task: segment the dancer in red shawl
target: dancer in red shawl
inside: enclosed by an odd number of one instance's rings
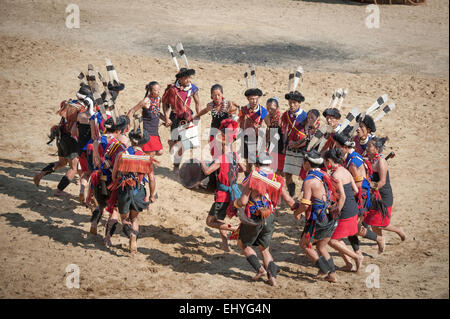
[[[347,248],[342,238],[358,235],[358,214],[359,210],[355,198],[359,191],[350,172],[342,166],[343,162],[342,158],[344,154],[338,149],[332,149],[325,152],[324,157],[326,166],[331,172],[331,176],[340,197],[345,198],[344,204],[340,211],[338,219],[338,225],[333,234],[329,243],[330,246],[338,251],[344,260],[346,265],[346,266],[340,270],[351,271],[353,267],[352,263],[348,257],[352,258],[355,262],[356,266],[356,273],[359,270],[364,256],[355,253]]]
[[[256,161],[258,151],[258,144],[260,144],[259,129],[263,127],[264,120],[268,114],[268,110],[259,104],[259,99],[262,95],[262,91],[257,88],[250,88],[245,91],[244,95],[246,96],[249,103],[245,106],[241,107],[239,114],[239,124],[244,134],[243,138],[244,158],[246,161],[246,168],[245,175],[248,176],[252,169],[253,165]]]
[[[289,110],[282,115],[282,128],[285,141],[284,146],[285,160],[283,172],[285,173],[286,182],[291,198],[295,195],[296,184],[293,180],[293,175],[299,176],[302,165],[302,158],[303,156],[301,152],[305,147],[306,135],[304,129],[308,113],[301,108],[301,104],[305,99],[303,95],[300,92],[296,91],[285,94],[285,97],[289,104]]]
[[[372,137],[367,145],[366,151],[372,165],[373,173],[371,187],[372,195],[371,208],[364,216],[364,222],[369,225],[371,225],[374,232],[381,236],[383,230],[394,232],[404,241],[406,236],[402,229],[395,226],[390,223],[393,201],[393,195],[391,186],[387,161],[383,157],[382,152],[387,138],[382,138]]]
[[[335,190],[330,177],[320,169],[324,162],[319,152],[312,150],[305,154],[303,166],[307,172],[307,176],[302,184],[303,197],[300,202],[300,208],[294,213],[295,219],[300,219],[301,213],[305,212],[306,221],[300,242],[300,247],[319,269],[318,278],[326,277],[329,282],[336,282],[335,271],[335,266],[332,258],[326,248],[338,224],[335,212],[343,207],[345,199],[344,195],[339,197]],[[316,245],[317,251],[311,246],[314,242]]]
[[[118,154],[127,148],[118,139],[119,135],[127,125],[126,116],[120,116],[114,124],[113,118],[109,118],[105,123],[106,133],[93,142],[93,158],[94,170],[91,175],[91,184],[98,206],[93,212],[91,219],[91,227],[90,232],[96,236],[98,223],[102,216],[104,210],[107,206],[110,213],[115,209],[107,204],[112,192],[108,188],[112,181],[112,171]],[[107,223],[105,239],[105,245],[110,246],[109,238],[114,232],[118,222],[110,218]]]
[[[161,88],[158,82],[153,81],[146,84],[146,91],[144,99],[131,109],[127,114],[128,118],[131,120],[135,112],[141,109],[142,110],[143,128],[149,135],[149,140],[146,144],[142,146],[142,150],[148,155],[159,156],[163,154],[163,148],[158,131],[159,129],[159,121],[165,119],[162,113],[160,112],[161,100],[160,96]],[[149,200],[152,204],[156,199],[156,182],[153,169],[149,176]]]
[[[265,120],[267,126],[266,137],[269,153],[272,158],[271,168],[277,172],[278,174],[282,174],[283,169],[284,165],[284,157],[283,150],[284,142],[282,131],[281,113],[279,110],[279,106],[278,99],[274,97],[275,98],[269,98],[266,103],[266,107],[268,111],[268,115]]]
[[[274,172],[270,167],[272,160],[268,154],[260,152],[257,159],[256,168],[246,177],[242,183],[243,187],[242,196],[234,202],[234,206],[238,209],[244,208],[244,211],[241,210],[238,215],[241,220],[241,224],[239,228],[239,237],[238,244],[243,251],[244,256],[257,273],[252,280],[257,280],[267,273],[269,284],[276,286],[276,278],[278,271],[278,267],[275,263],[269,249],[270,243],[274,230],[274,212],[282,197],[292,210],[298,209],[298,204],[289,195],[285,187],[283,178]],[[258,246],[260,252],[263,258],[263,266],[259,263],[255,250],[250,246]]]
[[[132,145],[132,146],[117,155],[112,174],[113,183],[109,188],[115,195],[111,196],[109,205],[113,205],[117,198],[118,212],[114,210],[110,219],[117,222],[119,215],[123,225],[122,230],[129,239],[129,248],[131,253],[137,253],[137,240],[139,233],[138,214],[148,207],[149,203],[146,199],[145,176],[151,173],[153,169],[153,157],[145,154],[142,148],[150,139],[149,135],[145,131],[141,133],[140,129],[136,128],[128,134]],[[110,243],[111,233],[107,233],[104,240]]]
[[[239,161],[238,155],[233,149],[233,143],[236,138],[238,128],[237,123],[230,119],[225,119],[220,126],[217,134],[215,140],[221,143],[221,148],[216,148],[216,151],[220,151],[213,162],[209,167],[202,160],[202,169],[205,175],[209,175],[214,173],[217,181],[217,189],[215,193],[215,201],[212,205],[207,217],[206,222],[208,227],[219,229],[222,240],[221,249],[229,253],[227,234],[228,231],[235,231],[236,227],[223,223],[228,211],[232,207],[234,199],[241,197],[241,194],[237,182],[239,172],[243,172],[245,168]]]
[[[302,143],[301,142],[300,147],[302,147],[307,146],[309,142],[313,137],[317,130],[319,129],[320,125],[319,119],[320,115],[320,112],[316,109],[312,109],[307,112],[307,117],[304,132],[305,130],[306,137]],[[300,171],[300,177],[303,181],[306,177],[307,173],[304,169],[303,166]]]
[[[77,134],[77,125],[76,125],[79,113],[86,112],[86,106],[77,100],[65,100],[60,103],[60,108],[56,113],[61,116],[60,124],[51,128],[51,136],[55,136],[57,140],[56,144],[58,148],[58,154],[59,158],[58,162],[51,163],[41,170],[42,171],[34,176],[34,182],[37,187],[39,187],[40,181],[43,177],[52,173],[58,169],[62,168],[69,164],[70,168],[62,178],[59,183],[55,192],[54,195],[61,196],[65,194],[64,190],[75,176],[77,172],[79,149],[78,142],[76,138]]]
[[[226,119],[230,118],[237,112],[238,106],[234,102],[226,100],[223,94],[223,88],[220,84],[216,84],[211,87],[211,99],[212,101],[207,104],[205,108],[198,113],[195,118],[199,118],[205,114],[211,111],[211,127],[209,141],[211,148],[210,152],[213,157],[220,156],[220,150],[217,152],[214,151],[214,145],[220,145],[221,143],[216,144],[214,141],[214,138],[218,132],[222,122]]]
[[[189,122],[193,121],[193,112],[191,109],[191,102],[193,98],[194,100],[197,114],[200,111],[199,106],[200,104],[198,94],[198,89],[192,82],[191,84],[192,76],[196,74],[194,69],[181,68],[176,75],[176,83],[168,85],[162,97],[163,109],[165,120],[165,126],[171,128],[171,137],[168,142],[169,146],[169,151],[171,151],[174,145],[181,140],[178,131],[179,126]],[[179,168],[180,163],[176,160],[174,164],[174,169],[176,172]],[[182,148],[180,148],[177,156],[182,157]],[[169,107],[171,109],[170,116],[168,113]]]
[[[333,131],[332,132],[327,134],[327,141],[321,151],[323,155],[325,153],[324,152],[332,148],[335,143],[334,138],[333,140],[333,135],[338,132],[341,127],[341,125],[339,122],[341,115],[338,109],[336,108],[327,108],[322,114],[326,119],[327,124],[332,127]]]

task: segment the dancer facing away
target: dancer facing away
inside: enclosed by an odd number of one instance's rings
[[[153,168],[153,159],[150,155],[146,155],[141,148],[149,141],[150,137],[146,131],[141,132],[139,128],[135,128],[129,134],[129,136],[132,146],[120,153],[117,157],[112,174],[113,184],[109,187],[112,192],[110,203],[112,207],[117,199],[118,211],[114,210],[111,216],[110,220],[117,222],[119,215],[123,225],[122,229],[124,233],[129,239],[129,248],[131,253],[137,253],[137,240],[139,233],[138,215],[151,204],[146,199],[145,176],[151,172]],[[105,239],[110,244],[110,240],[111,234],[107,233]]]
[[[320,269],[316,278],[325,278],[331,282],[336,282],[335,267],[333,260],[326,248],[338,224],[338,220],[333,215],[331,211],[337,209],[333,205],[340,209],[344,206],[345,196],[340,196],[337,204],[332,204],[333,196],[336,200],[337,195],[333,185],[329,176],[320,169],[324,162],[318,151],[312,150],[306,154],[302,165],[308,173],[302,184],[303,197],[300,202],[300,208],[294,213],[295,219],[300,219],[301,213],[305,211],[306,222],[301,237],[300,246],[305,253],[315,264]],[[317,251],[312,247],[313,242],[316,245]]]
[[[225,119],[219,127],[219,131],[215,138],[216,144],[220,143],[221,148],[215,146],[216,152],[216,157],[212,164],[208,167],[203,160],[201,161],[202,169],[205,175],[215,174],[217,181],[217,189],[215,193],[215,201],[212,205],[207,217],[206,222],[208,227],[219,229],[222,242],[220,249],[229,252],[227,232],[236,230],[236,228],[224,223],[230,203],[232,204],[235,199],[240,197],[241,195],[237,182],[239,172],[245,171],[245,167],[239,161],[238,154],[234,151],[233,146],[237,133],[237,123],[229,119]]]
[[[34,176],[34,182],[37,187],[39,187],[40,181],[43,177],[52,173],[59,169],[65,167],[68,163],[70,167],[59,183],[55,192],[54,195],[61,196],[65,194],[64,190],[75,176],[77,172],[78,165],[79,147],[78,142],[75,137],[77,128],[76,124],[79,113],[85,112],[86,108],[83,104],[76,100],[65,100],[60,103],[60,108],[56,113],[61,116],[60,124],[51,128],[51,135],[55,135],[57,140],[56,144],[58,149],[58,162],[51,163]]]
[[[269,249],[275,226],[274,222],[275,218],[274,212],[282,197],[292,210],[298,209],[298,204],[289,195],[287,190],[284,186],[284,179],[273,171],[270,166],[272,161],[268,153],[258,153],[256,168],[242,182],[243,187],[242,196],[234,202],[235,208],[239,209],[244,208],[244,212],[240,212],[248,222],[241,222],[239,227],[238,244],[247,260],[257,273],[252,280],[257,280],[267,273],[269,283],[273,286],[277,285],[276,279],[279,268],[275,263]],[[256,253],[251,246],[257,246],[263,258],[263,266],[259,262]]]
[[[117,155],[126,149],[126,146],[121,143],[118,139],[119,134],[124,130],[127,124],[126,116],[120,116],[114,124],[113,118],[109,118],[105,122],[106,133],[93,142],[93,161],[95,170],[91,173],[91,184],[98,207],[92,212],[90,233],[96,235],[98,223],[102,216],[105,208],[107,207],[111,215],[115,206],[110,207],[108,204],[111,194],[109,186],[112,182],[112,173]],[[111,242],[107,239],[115,232],[117,221],[115,222],[109,218],[106,229],[105,241],[105,245],[109,246]]]

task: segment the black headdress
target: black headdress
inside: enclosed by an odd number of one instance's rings
[[[115,80],[112,81],[114,82],[109,81],[108,84],[108,89],[111,91],[121,91],[125,88],[124,83],[119,83]]]
[[[193,69],[183,68],[182,67],[176,75],[176,78],[179,79],[184,77],[191,76],[195,75],[195,70]]]
[[[246,97],[253,96],[259,96],[259,98],[263,94],[261,90],[257,88],[249,88],[251,89],[247,89],[244,94]]]
[[[370,116],[369,115],[365,115],[364,119],[361,121],[361,117],[359,114],[356,118],[356,120],[358,123],[362,122],[371,132],[371,133],[376,132],[376,127],[374,119]]]
[[[305,101],[305,98],[300,92],[296,91],[292,91],[290,92],[285,94],[285,99],[288,100],[293,100],[301,103]]]
[[[339,119],[341,118],[341,115],[338,109],[336,108],[328,108],[321,114],[325,117],[330,116],[334,118]]]
[[[354,147],[355,145],[356,144],[352,141],[351,141],[350,137],[347,136],[343,134],[339,133],[335,133],[334,135],[333,133],[333,139],[341,145],[344,146],[350,147]]]

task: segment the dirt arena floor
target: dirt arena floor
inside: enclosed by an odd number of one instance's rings
[[[68,29],[65,24],[68,1],[3,1],[0,9],[0,210],[0,298],[384,298],[449,298],[449,144],[448,1],[429,0],[425,6],[380,6],[380,29],[369,29],[365,26],[366,6],[351,1],[289,0],[227,1],[225,8],[218,2],[203,0],[180,4],[177,9],[167,1],[120,1],[108,2],[80,0],[80,29]],[[141,237],[138,241],[138,253],[132,257],[128,252],[128,243],[119,226],[110,249],[103,246],[104,217],[97,237],[89,234],[90,211],[78,203],[79,179],[67,188],[68,198],[54,197],[53,191],[66,170],[44,177],[38,189],[33,182],[33,175],[56,158],[56,147],[46,145],[49,128],[60,120],[56,113],[61,100],[75,97],[78,86],[77,75],[91,63],[105,75],[104,57],[111,58],[125,87],[116,103],[124,113],[143,99],[146,83],[156,79],[164,87],[173,80],[176,71],[167,51],[167,44],[174,46],[179,40],[183,42],[190,64],[197,72],[193,82],[198,86],[202,107],[208,102],[210,85],[222,83],[226,97],[242,105],[246,104],[242,68],[249,63],[256,63],[258,83],[264,94],[262,102],[273,96],[283,97],[287,87],[288,70],[302,64],[305,72],[302,91],[306,98],[303,108],[325,110],[335,88],[350,88],[342,110],[346,114],[354,105],[366,110],[380,94],[386,93],[396,104],[396,109],[377,123],[377,136],[389,136],[386,153],[394,150],[397,157],[388,161],[394,198],[392,223],[406,231],[407,240],[403,242],[393,233],[386,233],[386,252],[378,256],[377,246],[366,240],[361,241],[365,257],[360,274],[337,271],[338,284],[313,280],[317,270],[301,251],[298,244],[303,222],[294,219],[289,208],[278,209],[271,251],[281,269],[275,289],[264,281],[252,282],[253,271],[233,241],[230,254],[219,250],[220,238],[218,232],[206,227],[205,220],[214,195],[185,189],[173,172],[167,142],[169,130],[161,125],[160,132],[165,152],[155,170],[159,199],[140,215]],[[66,288],[66,266],[76,263],[80,270],[80,289]],[[379,266],[380,288],[368,288],[369,265]],[[211,119],[208,114],[202,118],[202,126],[208,127]],[[333,252],[336,266],[344,266],[343,261]],[[283,112],[288,105],[280,98]],[[296,199],[302,198],[298,185]]]

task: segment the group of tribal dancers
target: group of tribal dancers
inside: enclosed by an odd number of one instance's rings
[[[363,261],[360,238],[372,241],[377,245],[379,254],[385,250],[383,231],[396,232],[403,242],[406,237],[403,231],[390,223],[393,199],[387,160],[382,153],[387,139],[375,136],[376,128],[374,118],[366,114],[359,114],[353,127],[349,125],[342,129],[340,109],[333,107],[326,108],[321,114],[316,108],[307,111],[301,108],[305,98],[290,82],[285,98],[289,108],[281,113],[278,98],[269,98],[265,105],[260,104],[262,93],[253,80],[250,89],[246,76],[247,88],[244,94],[247,100],[244,107],[225,99],[223,87],[219,84],[211,86],[211,101],[201,109],[197,87],[191,82],[196,71],[189,68],[185,56],[186,67],[178,68],[174,83],[169,83],[163,93],[159,82],[153,81],[147,84],[144,99],[126,113],[120,114],[116,99],[125,86],[118,81],[117,74],[112,64],[107,62],[108,84],[99,76],[105,91],[100,95],[93,67],[88,67],[87,84],[82,73],[76,99],[62,101],[58,113],[61,117],[60,123],[51,128],[51,139],[57,139],[59,161],[48,165],[35,175],[34,182],[37,187],[43,177],[69,165],[69,169],[58,184],[55,195],[65,195],[64,190],[78,173],[80,177],[80,201],[87,206],[95,204],[92,210],[90,233],[97,235],[97,228],[105,210],[109,213],[104,240],[106,247],[112,246],[111,239],[120,220],[123,232],[129,239],[130,252],[137,252],[137,239],[139,235],[138,215],[157,200],[154,167],[159,162],[155,159],[164,153],[159,134],[160,121],[172,130],[168,145],[171,152],[181,139],[180,130],[210,112],[211,116],[210,142],[212,162],[200,161],[203,173],[215,179],[215,199],[206,219],[207,226],[218,229],[222,240],[220,248],[229,252],[228,240],[236,240],[245,257],[255,271],[254,281],[266,275],[270,285],[277,285],[276,278],[279,270],[269,250],[274,231],[277,205],[288,205],[297,221],[304,217],[305,224],[300,239],[300,247],[318,269],[317,277],[336,283],[336,268],[327,246],[337,251],[346,263],[342,271],[359,271]],[[302,180],[301,200],[295,200],[296,191],[295,174]],[[320,115],[325,118],[329,130],[320,135]],[[235,217],[241,221],[237,227],[225,222],[225,217]],[[253,247],[258,247],[263,260],[261,264]],[[236,149],[237,141],[241,142],[241,155]],[[174,163],[174,172],[178,172],[180,163]],[[245,174],[244,180],[238,182],[240,172]],[[324,143],[311,145],[320,137]],[[346,237],[352,248],[343,241]]]

